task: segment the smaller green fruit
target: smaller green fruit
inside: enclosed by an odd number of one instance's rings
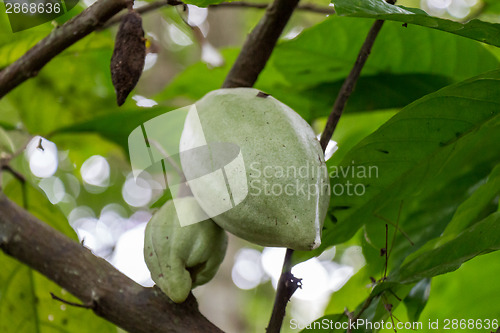
[[[190,225],[181,227],[173,201],[167,201],[153,216],[146,227],[145,236],[144,256],[153,280],[161,290],[175,302],[180,303],[186,300],[191,290],[195,287],[209,282],[216,273],[224,257],[227,246],[227,234],[210,219]],[[201,210],[193,197],[176,198],[176,206],[182,205],[183,210],[192,214],[205,214],[196,210]]]

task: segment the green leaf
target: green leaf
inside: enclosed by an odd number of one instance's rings
[[[332,0],[337,14],[343,16],[360,17],[384,20],[389,20],[418,25],[451,33],[496,46],[500,46],[500,24],[490,23],[477,20],[472,20],[466,23],[462,23],[430,16],[420,9],[410,8],[402,6],[391,5],[382,0]]]
[[[448,87],[415,102],[404,109],[372,134],[363,140],[346,155],[339,166],[329,164],[333,194],[331,214],[334,224],[325,224],[321,249],[348,240],[363,224],[373,221],[375,213],[389,206],[396,210],[402,200],[410,200],[423,193],[438,193],[441,188],[454,178],[465,175],[475,169],[480,170],[500,162],[495,146],[500,138],[499,124],[500,120],[498,102],[495,96],[500,95],[500,71],[494,71]],[[362,193],[347,195],[348,183],[352,193],[354,185],[358,185]],[[352,170],[360,170],[365,172],[358,174]],[[341,195],[340,190],[347,192]],[[379,219],[379,225],[383,226]]]
[[[344,110],[345,114],[354,112],[389,109],[394,108],[401,108],[422,97],[453,83],[453,79],[445,76],[429,74],[390,74],[382,73],[376,75],[360,77],[352,94]],[[270,88],[269,91],[273,91],[273,95],[282,101],[287,100],[289,105],[300,112],[307,120],[311,120],[328,116],[331,110],[340,89],[344,82],[344,78],[338,81],[330,83],[324,83],[299,91],[300,99],[294,100],[283,92],[274,93],[274,89]]]
[[[479,43],[452,35],[415,26],[404,29],[397,23],[388,22],[380,35],[354,92],[347,105],[346,111],[361,111],[403,107],[415,100],[450,84],[498,67],[499,61]],[[301,33],[297,38],[279,43],[266,67],[259,77],[255,87],[269,93],[291,107],[308,121],[328,116],[337,94],[354,61],[370,27],[370,22],[350,18],[332,17]],[[226,63],[223,67],[210,68],[204,63],[200,62],[188,67],[173,80],[155,99],[176,101],[181,97],[187,97],[189,102],[194,102],[210,91],[220,88],[232,64],[239,53],[239,49],[228,49],[221,51]],[[391,56],[387,57],[386,52],[391,49]],[[420,52],[412,52],[416,48]]]
[[[405,250],[396,250],[391,257],[399,263],[404,260],[407,262],[453,239],[462,231],[495,211],[495,199],[500,190],[498,182],[500,166],[497,165],[487,177],[487,180],[481,179],[484,171],[477,168],[471,168],[470,172],[463,177],[453,179],[443,185],[436,184],[438,190],[421,204],[419,208],[406,219],[411,222],[410,227],[403,226],[406,232],[410,233],[419,246],[424,245],[415,251],[418,246]],[[458,207],[454,202],[461,203]],[[396,243],[397,247],[401,248],[400,244]],[[416,240],[415,235],[420,235]],[[426,221],[432,221],[429,225]],[[370,225],[367,229],[373,229]]]
[[[346,108],[346,112],[372,110],[388,108],[401,108],[416,100],[445,86],[497,68],[499,62],[484,46],[477,42],[442,32],[413,25],[406,28],[395,22],[386,22],[375,44]],[[340,87],[351,69],[372,23],[367,20],[334,16],[323,22],[303,31],[298,37],[278,44],[266,68],[257,81],[256,87],[264,90],[296,110],[302,117],[309,121],[329,114]],[[189,88],[186,83],[185,90],[201,88],[199,87]],[[391,56],[386,56],[389,49]]]
[[[458,235],[463,230],[478,219],[480,215],[488,205],[492,203],[495,198],[500,194],[500,165],[497,165],[488,177],[487,181],[483,184],[465,201],[457,209],[452,219],[443,233],[440,241],[443,242],[443,239],[450,240]]]
[[[432,180],[432,185],[428,185],[424,182],[412,185],[414,193],[406,194],[402,199],[389,200],[384,203],[385,207],[380,211],[376,209],[373,217],[366,217],[365,224],[365,239],[369,240],[363,248],[365,253],[373,252],[376,257],[366,261],[375,270],[383,268],[385,259],[379,256],[380,249],[385,247],[386,237],[384,224],[389,221],[389,233],[388,237],[390,254],[389,259],[389,270],[399,266],[405,259],[419,253],[429,246],[429,239],[440,240],[444,230],[452,218],[454,213],[462,202],[468,199],[469,195],[485,177],[492,168],[491,164],[498,163],[498,158],[490,157],[480,161],[476,160],[464,150],[460,149],[459,154],[463,153],[462,157],[458,156],[450,162],[450,168]],[[399,217],[399,228],[404,231],[413,244],[401,232],[395,233],[393,225],[397,223]],[[493,212],[494,207],[490,205],[483,210],[484,217]],[[378,275],[381,271],[376,271],[372,274]],[[480,146],[473,149],[477,150],[481,148],[481,142]],[[392,188],[388,192],[390,198]],[[411,183],[407,178],[406,184]],[[457,169],[456,164],[461,165]],[[401,213],[398,212],[401,206]],[[483,142],[483,146],[488,144]],[[413,177],[410,173],[409,178]]]
[[[499,2],[496,0],[483,0],[484,5],[483,12],[483,13],[492,14],[499,14],[500,12],[500,2]]]
[[[404,300],[405,305],[407,310],[408,317],[412,322],[417,322],[421,314],[424,309],[429,297],[431,285],[431,279],[422,279],[412,288],[408,295]]]
[[[27,81],[4,97],[17,111],[26,129],[31,133],[46,135],[58,128],[93,118],[99,115],[120,111],[116,105],[114,89],[111,83],[109,61],[112,51],[111,47],[82,53],[74,52],[59,56],[45,66],[36,77]]]
[[[108,333],[116,333],[116,327],[88,310],[67,305],[52,299],[50,295],[51,292],[66,300],[78,303],[80,301],[63,289],[40,274],[3,253],[0,253],[0,264],[2,268],[0,272],[0,332],[5,333],[21,333],[56,332],[89,333],[97,332]]]
[[[18,59],[50,32],[52,30],[45,28],[33,28],[28,30],[17,32],[14,34],[6,34],[0,35],[0,69],[11,64]],[[73,45],[61,53],[60,57],[63,57],[78,53],[85,53],[97,50],[108,49],[112,49],[114,44],[110,33],[106,31],[93,34],[91,38],[87,38]]]
[[[362,76],[384,75],[421,74],[446,77],[456,82],[498,68],[498,60],[479,43],[457,36],[413,25],[406,28],[395,22],[386,22],[377,38],[366,64],[363,69]],[[372,24],[370,21],[344,17],[332,16],[323,22],[303,31],[299,36],[291,40],[280,43],[272,54],[271,62],[292,87],[309,87],[328,82],[335,82],[346,77],[353,65],[360,49]]]
[[[489,216],[482,221],[465,230],[456,238],[442,245],[435,249],[422,254],[418,257],[405,264],[390,276],[391,280],[403,283],[409,283],[453,271],[457,269],[465,262],[479,255],[500,249],[500,211]]]
[[[128,137],[132,131],[146,121],[172,110],[174,108],[161,106],[157,106],[149,109],[137,111],[133,110],[123,111],[119,113],[113,113],[99,116],[89,120],[66,127],[61,127],[52,133],[54,134],[73,133],[97,133],[109,140],[118,144],[128,153]],[[121,124],[118,126],[115,124]]]

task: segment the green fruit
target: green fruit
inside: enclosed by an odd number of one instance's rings
[[[161,290],[175,302],[180,303],[186,300],[191,290],[195,287],[206,283],[211,280],[216,273],[225,255],[227,244],[227,234],[211,220],[207,220],[190,225],[181,227],[175,208],[181,207],[183,212],[188,212],[192,214],[205,214],[197,211],[199,206],[193,197],[184,197],[176,199],[175,207],[173,201],[167,201],[153,216],[146,227],[145,236],[144,256],[153,280]]]
[[[323,152],[311,126],[293,110],[274,98],[255,89],[247,88],[219,89],[211,92],[198,101],[188,114],[180,142],[181,164],[192,192],[202,208],[218,225],[237,236],[259,245],[285,247],[300,250],[312,250],[321,244],[321,232],[330,197],[329,181]]]

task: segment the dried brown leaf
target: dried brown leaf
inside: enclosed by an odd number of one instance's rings
[[[117,98],[117,102],[120,107],[123,104],[129,94],[136,85],[143,71],[146,52],[146,48],[144,36],[144,32],[142,28],[142,20],[139,14],[133,11],[129,11],[122,20],[116,37],[114,51],[111,60],[111,76]]]

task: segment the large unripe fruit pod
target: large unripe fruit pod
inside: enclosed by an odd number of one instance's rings
[[[195,211],[201,209],[193,197],[178,198],[174,207],[173,201],[168,201],[155,213],[147,225],[145,235],[144,257],[154,282],[173,302],[180,303],[185,301],[191,290],[195,287],[206,283],[214,277],[225,255],[227,244],[227,234],[210,219],[186,226],[181,226],[177,215],[175,206],[191,214],[204,213]]]
[[[186,120],[180,142],[181,164],[192,192],[202,208],[215,222],[227,231],[256,244],[267,246],[287,247],[298,250],[312,250],[321,244],[321,233],[330,198],[329,180],[323,153],[319,143],[310,125],[293,110],[273,97],[251,88],[219,89],[209,93],[196,103]],[[203,143],[209,148],[203,150]]]

